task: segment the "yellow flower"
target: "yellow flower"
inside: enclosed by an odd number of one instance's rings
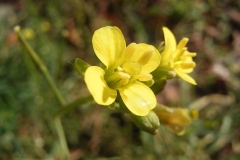
[[[188,74],[192,72],[195,66],[195,63],[192,58],[196,56],[196,53],[189,52],[187,49],[187,47],[185,47],[188,41],[188,38],[184,38],[177,44],[176,45],[176,40],[173,34],[168,28],[164,27],[163,26],[163,30],[165,42],[165,48],[161,54],[161,63],[159,67],[161,69],[170,71],[174,74],[176,74],[184,80],[192,84],[196,85],[196,83],[194,79],[188,75]]]
[[[119,28],[107,26],[99,29],[94,33],[92,41],[94,50],[97,56],[106,67],[103,69],[97,66],[92,66],[87,69],[85,73],[85,81],[89,90],[93,97],[96,102],[101,105],[108,105],[112,104],[115,100],[117,96],[117,91],[119,92],[122,99],[124,103],[131,112],[136,115],[141,116],[146,116],[156,105],[156,98],[154,94],[151,89],[140,81],[148,81],[152,80],[152,76],[150,73],[158,67],[161,58],[159,53],[157,49],[153,46],[142,43],[138,44],[132,43],[126,47],[126,43],[122,33]]]
[[[197,119],[198,117],[198,111],[196,110],[190,110],[182,108],[170,108],[163,105],[159,105],[159,103],[155,109],[153,110],[158,117],[160,121],[160,123],[164,125],[167,128],[179,135],[181,135],[185,133],[185,126],[191,124],[192,120]]]

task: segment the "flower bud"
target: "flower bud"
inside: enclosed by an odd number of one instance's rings
[[[198,111],[196,110],[191,110],[180,108],[170,108],[163,105],[160,105],[158,104],[153,111],[155,112],[159,119],[161,123],[162,124],[167,128],[179,135],[181,135],[185,133],[185,126],[191,124],[192,120],[197,119],[198,117]]]
[[[160,93],[164,88],[166,84],[166,79],[160,79],[162,80],[158,79],[156,80],[158,81],[154,81],[153,85],[151,85],[151,87],[152,91],[156,94]]]
[[[82,76],[83,78],[84,76],[84,75],[87,69],[90,65],[84,61],[79,58],[77,58],[71,62],[73,67],[77,70],[78,74]]]
[[[144,131],[154,135],[155,134],[158,132],[158,128],[160,127],[160,123],[158,118],[156,114],[152,111],[151,110],[147,116],[137,116],[133,114],[129,114],[131,119],[136,126],[140,129]]]

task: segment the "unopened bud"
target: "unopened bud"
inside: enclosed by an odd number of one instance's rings
[[[161,123],[162,124],[169,129],[179,135],[181,135],[185,133],[185,128],[186,126],[191,124],[193,120],[198,118],[198,111],[196,110],[190,110],[182,108],[170,108],[163,105],[158,104],[154,109],[153,111],[155,112],[159,119]]]
[[[155,134],[158,132],[158,128],[160,127],[160,123],[157,115],[152,111],[151,110],[147,116],[137,116],[133,114],[129,114],[131,119],[136,126],[140,129],[144,131],[154,135]]]
[[[77,58],[71,62],[73,67],[77,70],[78,74],[82,76],[83,78],[84,76],[84,75],[87,69],[90,65],[84,61],[79,58]]]

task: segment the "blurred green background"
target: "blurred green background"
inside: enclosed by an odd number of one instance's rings
[[[134,159],[153,160],[157,159],[172,160],[238,160],[240,156],[240,14],[240,1],[232,0],[196,0],[192,1],[186,0],[181,1],[175,0],[92,0],[87,1],[79,0],[43,0],[39,1],[27,0],[0,0],[0,160],[23,159],[57,159],[61,155],[56,134],[53,129],[52,122],[54,113],[59,109],[59,104],[44,78],[19,42],[13,30],[14,26],[20,25],[26,37],[48,68],[59,89],[66,100],[71,102],[80,97],[89,94],[82,79],[72,67],[70,61],[79,57],[92,65],[100,63],[93,51],[91,40],[95,30],[107,25],[118,26],[122,31],[128,44],[133,41],[139,43],[143,42],[152,44],[157,46],[163,40],[162,27],[166,26],[172,30],[178,41],[184,37],[189,37],[188,50],[198,53],[194,60],[197,65],[192,75],[199,85],[194,86],[180,80],[170,80],[163,92],[157,96],[159,102],[172,107],[180,107],[194,109],[199,109],[200,117],[189,126],[185,135],[178,136],[161,126],[157,135],[153,136],[138,130],[128,118],[122,114],[94,104],[83,105],[64,115],[62,119],[64,129],[72,160],[83,159]]]

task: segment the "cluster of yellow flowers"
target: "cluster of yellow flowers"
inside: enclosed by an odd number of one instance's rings
[[[197,118],[197,112],[192,115],[193,112],[186,109],[176,108],[169,108],[158,104],[152,87],[155,82],[164,85],[162,82],[170,78],[179,77],[192,84],[196,85],[195,80],[187,74],[192,72],[195,66],[195,64],[192,58],[197,55],[187,50],[186,46],[188,39],[184,38],[177,44],[173,34],[168,28],[163,27],[165,45],[162,52],[157,49],[152,45],[141,43],[138,44],[132,43],[127,46],[123,35],[120,29],[116,27],[107,26],[99,29],[95,32],[92,39],[93,47],[96,55],[105,67],[91,66],[79,59],[75,60],[73,64],[74,66],[83,77],[90,92],[96,102],[97,103],[104,106],[111,106],[119,102],[119,109],[130,115],[134,123],[141,129],[153,134],[155,134],[160,123],[164,125],[171,130],[178,134],[182,134],[184,130],[184,126],[189,124],[193,118]]]

